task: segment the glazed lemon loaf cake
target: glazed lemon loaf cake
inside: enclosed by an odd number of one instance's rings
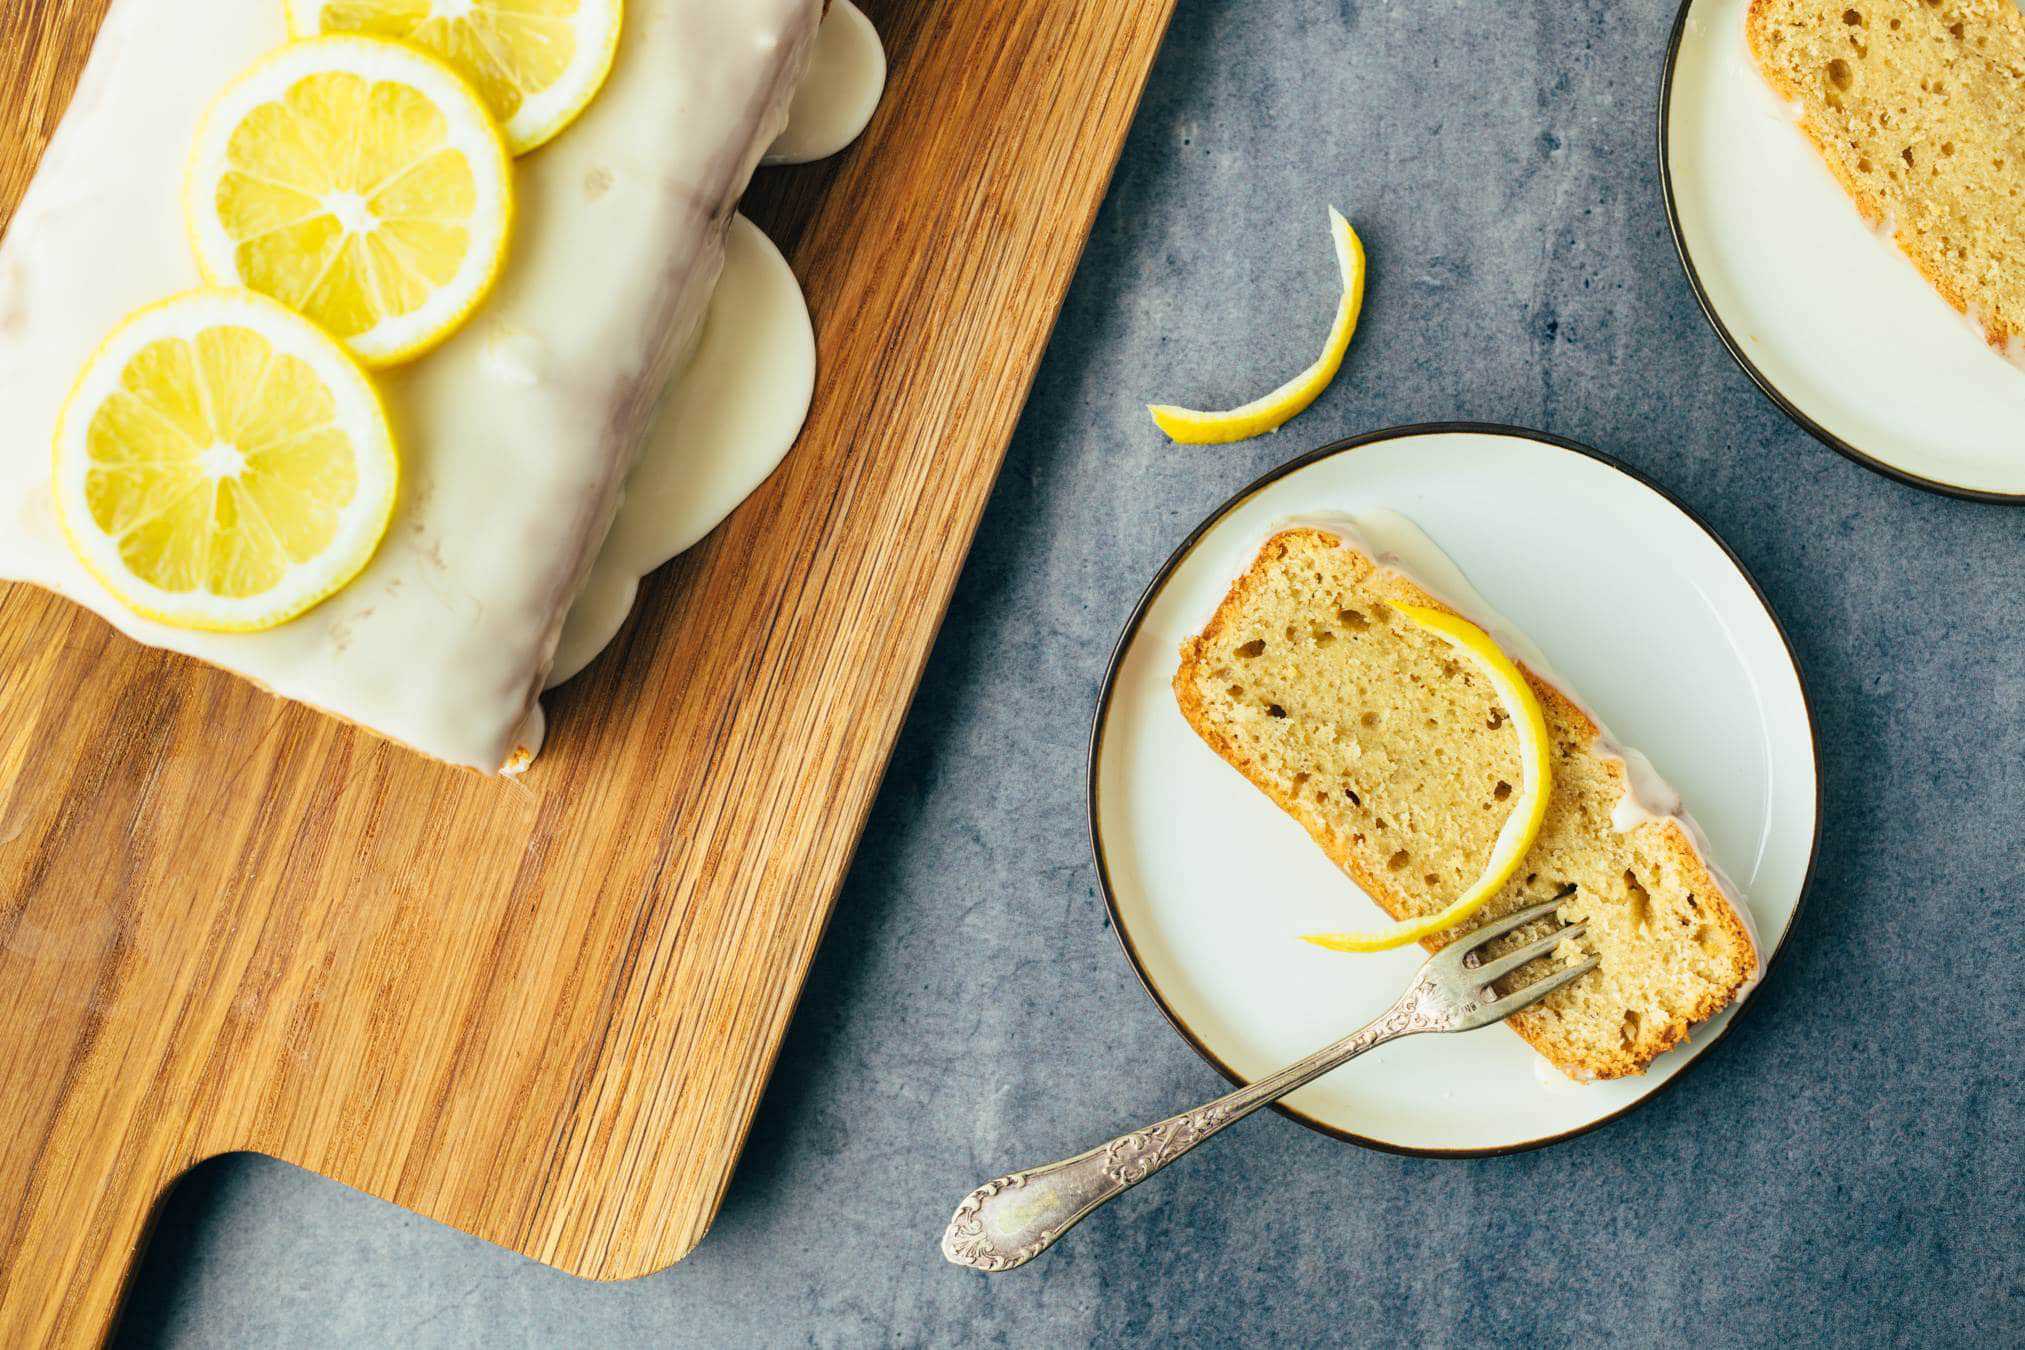
[[[2025,364],[2025,18],[2013,0],[1752,0],[1745,26],[1755,64],[1775,91],[1795,106],[1801,126],[1872,228],[1889,236],[1948,302],[1975,322],[1989,343],[2016,363]]]
[[[1434,914],[1480,876],[1522,783],[1519,741],[1487,679],[1439,638],[1411,624],[1387,603],[1451,608],[1399,570],[1380,564],[1350,530],[1299,525],[1273,534],[1197,636],[1184,643],[1173,685],[1183,715],[1208,745],[1299,822],[1337,865],[1397,921]],[[1600,967],[1508,1023],[1568,1076],[1583,1079],[1635,1075],[1735,997],[1758,972],[1754,938],[1681,817],[1625,807],[1638,787],[1592,717],[1567,693],[1521,662],[1545,714],[1552,751],[1552,792],[1538,838],[1515,875],[1467,928],[1566,890],[1560,917],[1588,928],[1546,960],[1574,963],[1596,953]],[[1514,946],[1544,933],[1545,924],[1506,941]],[[1537,962],[1514,977],[1528,983],[1545,969]],[[1453,933],[1427,940],[1437,950]]]
[[[79,372],[122,318],[207,282],[186,222],[210,222],[217,202],[263,202],[250,169],[220,176],[218,191],[185,194],[225,109],[252,71],[337,38],[291,42],[287,19],[322,9],[274,0],[113,0],[73,101],[0,246],[0,580],[34,583],[80,603],[138,641],[191,655],[447,762],[489,773],[521,763],[539,746],[540,695],[568,615],[603,546],[663,395],[699,336],[716,287],[736,206],[761,156],[784,125],[815,45],[823,6],[816,0],[630,0],[612,46],[610,75],[566,131],[511,167],[515,227],[496,282],[463,325],[411,363],[374,375],[398,444],[400,487],[386,535],[350,584],[298,617],[258,632],[170,624],[122,601],[68,546],[53,487],[51,441]],[[349,187],[314,198],[310,230],[357,236],[336,259],[352,258],[381,223]],[[275,133],[310,175],[361,162],[364,151]],[[536,34],[566,7],[531,6],[523,26]],[[315,112],[318,84],[304,80],[285,95]],[[440,240],[456,233],[422,212],[419,234]],[[235,125],[293,125],[260,110]],[[400,8],[325,5],[336,17]],[[409,210],[391,186],[390,220]],[[423,116],[382,117],[427,130]],[[382,90],[371,107],[403,109]]]

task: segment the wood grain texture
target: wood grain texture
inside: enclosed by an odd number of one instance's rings
[[[1173,0],[995,0],[987,5],[873,0],[893,57],[893,87],[867,139],[833,164],[763,174],[748,209],[789,251],[816,313],[822,380],[812,423],[785,465],[722,529],[649,583],[622,638],[586,675],[551,698],[548,750],[522,785],[461,775],[183,659],[132,645],[88,613],[27,587],[0,587],[0,1345],[90,1342],[105,1335],[158,1197],[192,1163],[227,1150],[255,1149],[305,1166],[568,1270],[603,1280],[650,1273],[689,1252],[711,1222],[1157,47]],[[83,61],[104,0],[7,0],[0,12],[0,214],[11,213]]]

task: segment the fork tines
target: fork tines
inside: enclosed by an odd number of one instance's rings
[[[1451,970],[1476,989],[1489,992],[1496,981],[1555,950],[1561,942],[1579,937],[1587,930],[1584,921],[1564,925],[1545,936],[1486,963],[1479,958],[1486,945],[1531,923],[1553,916],[1572,891],[1570,887],[1547,901],[1514,912],[1463,935],[1438,955],[1453,962]],[[1481,1014],[1497,1021],[1540,1000],[1566,984],[1598,967],[1599,958],[1592,956],[1579,963],[1562,968],[1510,994],[1482,1006]]]

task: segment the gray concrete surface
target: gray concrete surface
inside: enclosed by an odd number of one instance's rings
[[[732,1345],[1240,1343],[1473,1345],[2020,1344],[2020,913],[2025,831],[2025,513],[1916,492],[1842,460],[1789,424],[1735,369],[1695,307],[1672,250],[1654,172],[1654,96],[1671,4],[1184,0],[722,1216],[705,1246],[675,1270],[621,1286],[588,1285],[269,1160],[220,1159],[175,1194],[148,1255],[121,1338],[128,1345]],[[943,1265],[933,1242],[957,1197],[1000,1168],[1052,1158],[1220,1087],[1138,990],[1106,927],[1085,842],[1081,779],[1088,717],[1108,650],[1142,583],[1196,520],[1251,476],[1315,443],[1388,424],[1461,417],[1544,427],[1618,454],[1692,503],[1754,569],[1793,635],[1818,703],[1828,823],[1812,900],[1753,1014],[1676,1089],[1601,1132],[1536,1154],[1467,1163],[1364,1153],[1267,1116],[1098,1216],[1044,1264],[991,1281]],[[1212,402],[1247,398],[1313,357],[1331,285],[1322,208],[1350,210],[1375,258],[1370,304],[1344,379],[1281,437],[1229,448],[1169,448],[1139,407],[1149,394]]]

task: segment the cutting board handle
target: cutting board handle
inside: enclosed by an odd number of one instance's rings
[[[79,1142],[54,1131],[41,1141],[40,1156],[9,1227],[0,1231],[0,1346],[13,1348],[101,1346],[111,1337],[130,1281],[170,1182],[121,1165],[132,1160],[94,1157],[72,1146]]]

